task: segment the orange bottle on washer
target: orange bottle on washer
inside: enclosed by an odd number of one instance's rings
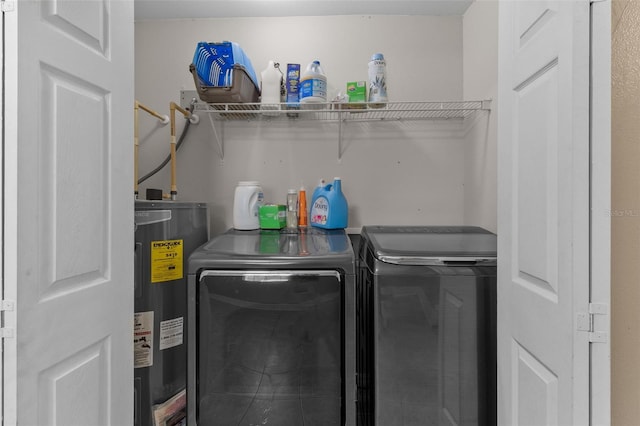
[[[299,191],[298,200],[299,205],[298,214],[299,215],[298,224],[299,227],[308,227],[308,215],[306,201],[306,191],[303,185]]]

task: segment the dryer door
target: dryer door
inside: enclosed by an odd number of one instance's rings
[[[274,270],[269,271],[207,270],[201,273],[197,285],[196,315],[197,319],[197,425],[259,424],[309,424],[328,425],[344,424],[343,299],[343,277],[338,271]]]

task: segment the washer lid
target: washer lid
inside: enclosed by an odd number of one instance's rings
[[[213,238],[207,243],[197,249],[189,258],[189,273],[195,273],[202,268],[230,268],[234,267],[243,268],[340,268],[349,274],[353,274],[354,264],[354,255],[350,240],[344,230],[327,230],[314,228],[289,233],[285,230],[272,230],[238,231],[232,229]]]
[[[366,226],[363,230],[363,235],[369,242],[372,251],[376,258],[383,262],[396,264],[411,265],[496,265],[497,241],[496,235],[482,228],[476,227],[458,227],[378,226],[374,227]]]

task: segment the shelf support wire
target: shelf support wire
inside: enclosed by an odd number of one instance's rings
[[[208,116],[214,135],[216,144],[217,144],[218,149],[218,153],[220,157],[221,160],[224,160],[224,147],[221,135],[219,134],[219,130],[215,123],[213,118],[213,114],[208,114]],[[223,125],[221,121],[221,125]]]
[[[339,113],[338,118],[338,161],[340,162],[342,157],[343,151],[342,145],[343,143],[343,120],[342,115],[343,114]]]

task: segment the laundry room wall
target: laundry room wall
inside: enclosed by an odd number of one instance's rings
[[[463,17],[463,98],[468,99],[482,99],[491,101],[491,110],[475,117],[465,137],[464,223],[480,226],[497,233],[497,114],[498,50],[498,2],[494,0],[476,0],[471,5]]]
[[[640,123],[638,119],[640,112],[640,73],[640,3],[635,1],[613,0],[612,5],[611,88],[611,164],[611,211],[606,212],[596,211],[592,213],[609,215],[611,219],[611,405],[612,414],[611,425],[622,426],[638,424],[640,417],[640,361],[640,312],[638,308],[640,301],[640,265],[637,260],[640,249],[640,171],[638,167],[640,160]]]
[[[476,180],[475,174],[489,175],[475,164],[472,174],[464,171],[471,166],[465,159],[483,146],[468,149],[468,140],[478,134],[485,138],[490,114],[478,113],[475,125],[461,124],[455,120],[349,123],[344,124],[342,144],[338,142],[338,123],[279,120],[235,121],[216,126],[222,140],[217,142],[208,115],[203,113],[198,125],[192,125],[178,155],[178,198],[187,201],[206,201],[210,207],[212,235],[232,226],[232,205],[234,188],[239,180],[258,180],[262,184],[267,202],[284,203],[287,190],[305,185],[309,194],[321,177],[329,181],[340,175],[349,204],[349,230],[357,231],[363,224],[479,224],[492,228],[491,215],[495,222],[495,203],[489,199],[480,209],[465,209],[465,202],[475,204],[486,193],[465,191],[465,184]],[[463,18],[459,16],[326,16],[320,17],[249,18],[145,21],[136,22],[136,99],[166,114],[170,100],[179,102],[181,90],[195,90],[189,68],[197,42],[231,40],[240,44],[250,58],[257,73],[264,69],[271,58],[281,64],[300,63],[303,69],[313,59],[320,60],[327,76],[330,98],[344,90],[347,81],[367,80],[367,61],[373,52],[385,53],[390,101],[446,101],[463,99]],[[149,171],[167,155],[169,150],[169,129],[150,117],[140,118],[140,174]],[[140,186],[142,197],[146,187],[169,189],[169,167]],[[471,95],[483,95],[489,91],[468,89]],[[178,117],[177,134],[182,130],[184,119]],[[495,185],[490,176],[479,185]]]

